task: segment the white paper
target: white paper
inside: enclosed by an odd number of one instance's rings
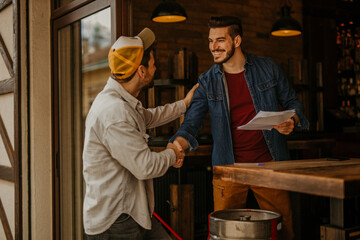
[[[257,115],[245,125],[239,126],[236,128],[239,130],[270,130],[275,126],[286,121],[294,115],[295,115],[295,110],[293,109],[294,110],[289,110],[277,112],[263,111],[259,111]]]

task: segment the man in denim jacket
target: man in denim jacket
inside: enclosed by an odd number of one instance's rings
[[[242,30],[240,18],[228,16],[212,17],[209,22],[209,48],[214,58],[215,64],[206,72],[199,77],[199,86],[193,97],[191,105],[180,128],[170,141],[175,143],[181,149],[195,150],[198,146],[196,138],[200,130],[205,115],[209,112],[210,116],[213,141],[212,166],[233,164],[237,162],[259,162],[289,160],[288,152],[285,135],[290,134],[295,127],[302,129],[308,128],[309,123],[303,114],[302,105],[277,64],[269,58],[256,56],[243,52],[241,47],[242,37]],[[244,208],[246,204],[246,199],[249,188],[253,191],[260,208],[280,213],[283,217],[283,229],[284,239],[293,239],[292,216],[288,192],[277,190],[213,180],[214,196],[214,211],[235,208]],[[245,124],[250,120],[260,111],[276,111],[294,109],[296,114],[290,119],[276,126],[271,130],[237,130],[236,127]]]

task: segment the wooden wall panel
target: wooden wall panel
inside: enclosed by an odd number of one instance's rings
[[[1,11],[5,8],[12,3],[12,0],[1,0],[0,3],[0,11]]]
[[[0,53],[2,56],[9,73],[12,78],[14,76],[13,67],[13,62],[8,50],[9,49],[7,49],[2,36],[0,32]]]
[[[0,219],[4,229],[6,240],[11,240],[13,239],[10,227],[9,222],[7,218],[5,210],[2,202],[0,198]]]
[[[0,140],[6,151],[2,153],[7,156],[0,156],[3,159],[9,159],[10,166],[0,165],[0,183],[1,187],[0,202],[0,218],[2,229],[0,232],[0,239],[12,240],[17,235],[17,239],[22,239],[19,229],[22,229],[21,220],[21,197],[19,184],[21,183],[20,178],[19,163],[21,154],[15,152],[11,139],[13,138],[17,149],[19,145],[17,142],[21,139],[14,135],[20,134],[20,127],[17,118],[21,114],[18,111],[20,103],[17,99],[19,90],[16,85],[18,81],[17,62],[18,58],[17,54],[18,40],[17,36],[19,27],[18,22],[19,16],[17,11],[19,4],[19,0],[0,0],[0,18],[2,22],[0,29],[0,57],[5,66],[2,70],[6,69],[8,72],[1,75],[7,79],[0,79],[0,95],[9,94],[14,98],[14,104],[8,104],[7,98],[0,98],[0,104],[3,104],[0,114]],[[3,120],[5,116],[7,120],[11,119],[11,124],[5,125]],[[3,114],[10,114],[10,116]]]

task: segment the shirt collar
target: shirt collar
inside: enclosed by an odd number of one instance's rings
[[[135,109],[140,104],[141,106],[141,103],[137,98],[133,96],[123,88],[123,86],[115,80],[110,77],[109,78],[107,84],[108,86],[114,90],[127,102],[128,102],[131,107]]]

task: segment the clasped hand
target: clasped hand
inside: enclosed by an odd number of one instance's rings
[[[178,168],[180,168],[183,164],[184,159],[185,155],[185,151],[182,148],[180,144],[176,141],[173,142],[175,143],[169,143],[167,144],[167,148],[173,149],[176,155],[176,159],[177,159],[173,166],[173,167]]]

